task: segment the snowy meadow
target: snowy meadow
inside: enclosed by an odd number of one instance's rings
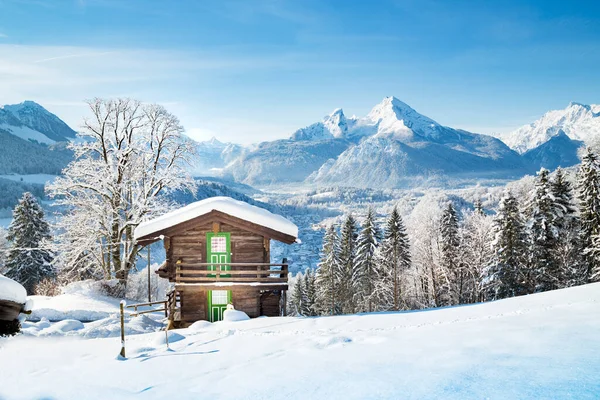
[[[395,312],[326,317],[296,318],[292,317],[264,318],[235,322],[199,323],[189,328],[171,331],[169,349],[165,343],[165,332],[153,332],[126,336],[127,360],[118,360],[119,337],[90,338],[93,323],[86,323],[67,333],[39,337],[32,333],[0,339],[0,396],[3,400],[32,399],[160,399],[176,394],[182,398],[213,399],[269,399],[275,397],[294,399],[440,399],[514,399],[521,398],[554,399],[558,398],[595,399],[600,396],[599,319],[592,316],[600,315],[600,284],[582,286],[480,304],[414,312]]]

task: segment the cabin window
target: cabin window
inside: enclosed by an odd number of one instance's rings
[[[212,304],[215,305],[224,305],[228,304],[229,296],[229,291],[225,290],[213,290],[212,293]]]
[[[227,238],[223,236],[216,236],[211,238],[211,251],[215,253],[226,253],[227,251]]]

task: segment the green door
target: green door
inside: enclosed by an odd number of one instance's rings
[[[216,263],[208,266],[208,271],[226,271],[231,270],[231,266],[226,264],[231,262],[231,256],[230,233],[222,232],[218,233],[210,232],[207,235],[207,263]],[[230,274],[209,274],[208,277],[215,277],[216,275],[220,275],[220,277],[230,277]]]
[[[227,306],[231,301],[232,294],[230,290],[213,290],[208,292],[208,298],[209,320],[210,322],[214,322],[219,321],[223,319],[223,312],[226,310]]]
[[[209,277],[216,277],[217,275],[221,278],[226,278],[231,277],[231,274],[223,274],[222,271],[230,271],[231,254],[230,233],[224,232],[215,233],[210,231],[207,235],[207,259],[209,263],[216,263],[208,265],[208,271],[215,271],[215,274],[208,274]],[[232,294],[230,290],[215,290],[207,292],[208,307],[209,313],[209,321],[213,322],[222,320],[224,311],[232,299]]]

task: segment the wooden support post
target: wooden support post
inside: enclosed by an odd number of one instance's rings
[[[148,298],[148,302],[151,302],[151,248],[149,244],[147,247],[148,252],[147,257],[147,270]]]
[[[281,292],[282,310],[282,316],[287,316],[287,294],[286,296],[287,291],[286,290],[282,290]]]
[[[126,358],[125,351],[125,340],[124,319],[124,308],[126,303],[123,299],[120,303],[120,316],[121,336],[121,346],[120,357],[125,358]]]

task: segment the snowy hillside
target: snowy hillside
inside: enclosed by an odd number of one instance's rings
[[[46,174],[57,175],[72,160],[72,152],[66,148],[66,142],[74,138],[76,133],[55,115],[51,113],[37,103],[31,101],[27,101],[19,104],[0,106],[0,174]]]
[[[572,102],[565,109],[549,111],[536,121],[520,128],[501,137],[504,142],[513,149],[520,153],[524,153],[541,145],[557,135],[562,131],[571,139],[585,142],[591,139],[595,136],[600,136],[600,105],[588,105]]]
[[[525,152],[522,156],[534,165],[548,169],[553,170],[559,167],[567,167],[575,165],[579,163],[578,150],[584,145],[584,141],[575,140],[570,138],[560,129],[556,135],[550,138],[549,140],[538,146]]]
[[[344,139],[333,138],[321,140],[278,140],[259,144],[256,149],[243,155],[228,166],[224,171],[225,175],[237,181],[252,185],[263,185],[290,182],[302,182],[313,172],[317,170],[329,159],[336,157],[349,147],[350,143]]]
[[[74,139],[77,133],[59,118],[40,105],[32,101],[26,101],[22,103],[13,105],[6,105],[2,107],[4,111],[11,114],[19,123],[23,125],[22,129],[8,127],[9,130],[14,129],[13,133],[21,137],[28,132],[36,137],[26,139],[38,140],[41,143],[46,143],[65,142]],[[38,134],[32,133],[33,132],[41,133],[43,137]],[[21,135],[17,132],[24,132]]]
[[[363,118],[347,118],[341,109],[337,109],[321,121],[296,131],[290,139],[263,143],[228,166],[224,172],[233,179],[250,184],[273,184],[306,180],[310,183],[392,188],[416,184],[436,176],[457,175],[485,177],[509,177],[520,176],[530,169],[528,164],[498,139],[491,137],[445,127],[418,112],[396,98],[387,97]]]
[[[46,321],[28,325],[28,334],[12,338],[0,338],[0,361],[8,366],[0,375],[0,398],[9,400],[39,398],[67,399],[80,398],[83,392],[90,399],[162,399],[176,394],[181,398],[256,399],[278,398],[297,399],[596,399],[600,396],[599,321],[600,309],[600,283],[475,305],[424,311],[307,318],[262,318],[236,322],[198,323],[192,328],[170,331],[170,349],[166,348],[164,332],[128,335],[126,339],[127,360],[117,360],[120,343],[119,337],[95,338],[107,336],[101,324],[113,327],[118,321],[112,318],[84,324],[69,320],[51,325]],[[150,326],[150,320],[139,317],[127,322],[128,333],[147,332],[157,328],[133,329],[138,326]]]

